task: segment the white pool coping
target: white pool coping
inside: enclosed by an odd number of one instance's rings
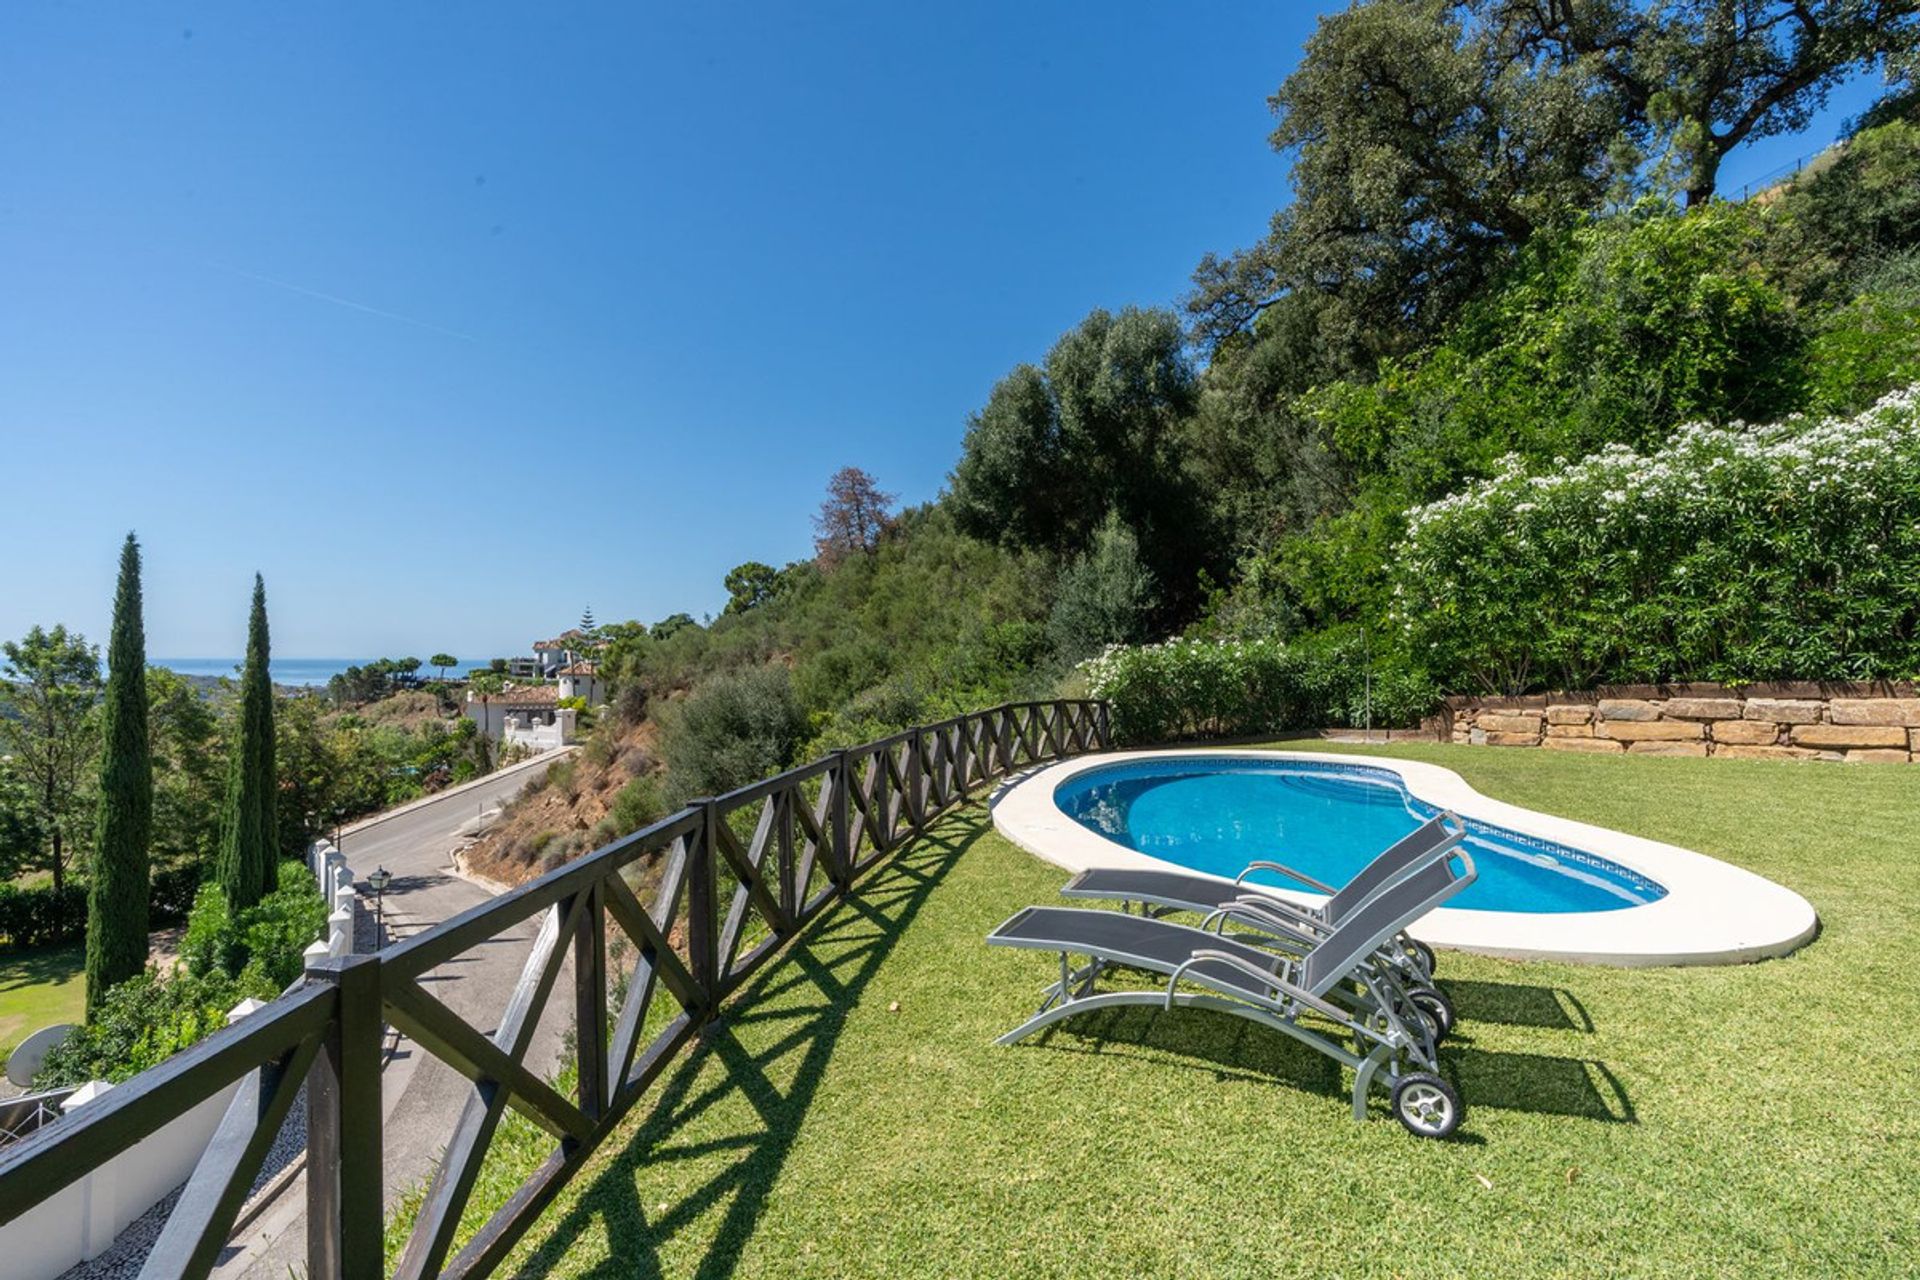
[[[1740,963],[1785,955],[1811,939],[1818,930],[1817,914],[1803,896],[1749,871],[1687,849],[1519,807],[1483,796],[1449,768],[1375,756],[1237,749],[1116,752],[1082,757],[1030,771],[1002,786],[990,803],[994,824],[1001,834],[1022,848],[1073,873],[1095,867],[1192,870],[1128,848],[1076,823],[1053,802],[1056,789],[1065,781],[1088,770],[1130,761],[1225,756],[1317,762],[1385,770],[1398,774],[1413,796],[1461,815],[1610,859],[1665,886],[1667,895],[1650,904],[1599,912],[1533,913],[1437,908],[1410,929],[1414,936],[1436,947],[1509,958],[1546,959],[1630,967]],[[1324,901],[1320,895],[1269,889],[1306,904]],[[1285,849],[1269,856],[1287,862]]]

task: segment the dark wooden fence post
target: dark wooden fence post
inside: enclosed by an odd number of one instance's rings
[[[924,774],[922,754],[922,738],[920,728],[916,726],[909,731],[905,771],[902,779],[909,836],[919,834],[924,824]]]
[[[309,980],[328,983],[335,989],[335,1016],[326,1042],[308,1077],[307,1231],[309,1276],[314,1280],[347,1280],[384,1274],[383,1236],[385,1219],[382,1160],[381,1050],[384,1029],[379,955],[334,957],[308,970]]]
[[[793,808],[798,796],[796,786],[784,787],[775,794],[774,830],[780,908],[788,924],[784,931],[788,933],[799,916],[805,887],[796,883],[797,871],[793,834]]]
[[[831,781],[835,789],[830,807],[830,836],[832,847],[828,861],[828,869],[837,888],[844,892],[851,882],[856,850],[851,847],[851,824],[850,815],[852,789],[855,784],[853,759],[849,751],[843,749],[836,752]]]
[[[696,837],[689,845],[687,862],[688,942],[691,974],[699,988],[703,1006],[701,1012],[702,1021],[711,1016],[719,988],[717,940],[715,858],[718,825],[722,820],[716,801],[710,798],[691,802],[702,811],[702,822]]]
[[[601,883],[586,889],[585,915],[574,936],[576,1056],[578,1071],[577,1098],[581,1111],[591,1120],[598,1120],[611,1101],[611,1090],[607,1075],[607,977],[605,927],[605,890]]]

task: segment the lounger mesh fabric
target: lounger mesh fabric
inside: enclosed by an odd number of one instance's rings
[[[1227,906],[1256,887],[1198,874],[1173,871],[1096,868],[1075,875],[1062,890],[1064,896],[1147,902],[1205,912]],[[1322,918],[1334,922],[1398,877],[1410,865],[1459,840],[1458,833],[1447,829],[1446,822],[1451,815],[1443,814],[1427,822],[1371,860],[1357,875],[1314,912]]]
[[[1111,911],[1092,911],[1080,908],[1032,906],[1015,915],[990,936],[994,943],[1059,951],[1065,939],[1069,950],[1082,951],[1119,964],[1133,963],[1165,973],[1174,970],[1200,948],[1226,952],[1275,973],[1280,959],[1269,951],[1241,944],[1215,934],[1170,922]],[[1190,971],[1207,980],[1263,996],[1269,988],[1231,966],[1202,963]]]
[[[1441,846],[1457,839],[1445,826],[1445,814],[1425,823],[1372,860],[1325,904],[1323,914],[1326,919],[1337,922],[1404,872],[1408,866],[1426,857]]]
[[[1410,875],[1341,920],[1334,932],[1308,954],[1300,967],[1301,985],[1316,995],[1322,994],[1374,951],[1382,940],[1399,929],[1407,918],[1406,903],[1445,898],[1459,878],[1449,859],[1441,859]]]

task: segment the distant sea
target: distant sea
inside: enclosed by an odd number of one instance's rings
[[[343,672],[350,666],[363,665],[372,659],[316,658],[285,658],[275,657],[270,660],[270,676],[275,684],[285,686],[324,686],[332,676]],[[183,676],[202,677],[237,677],[242,660],[238,658],[174,658],[150,660],[150,665],[169,669]]]

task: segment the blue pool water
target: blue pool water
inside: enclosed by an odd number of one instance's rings
[[[1440,810],[1410,795],[1397,773],[1361,765],[1220,756],[1140,761],[1091,769],[1067,780],[1054,792],[1057,806],[1081,825],[1129,848],[1196,870],[1234,878],[1251,861],[1266,859],[1285,863],[1329,884],[1342,885],[1375,855]],[[1589,853],[1471,820],[1465,842],[1478,868],[1478,879],[1447,906],[1486,910],[1546,913],[1602,911],[1641,905],[1665,896],[1666,888],[1624,867]],[[1256,882],[1302,888],[1270,873],[1256,873]]]

